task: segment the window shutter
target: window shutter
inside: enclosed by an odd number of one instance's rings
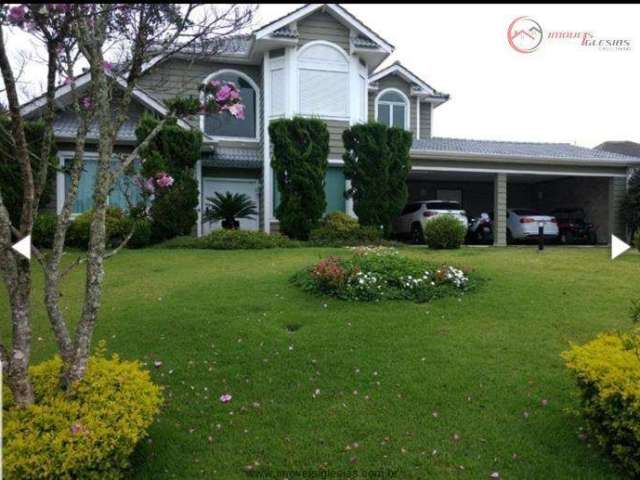
[[[271,100],[271,114],[276,115],[285,114],[285,80],[284,69],[281,68],[272,70],[271,75],[271,85],[272,89]]]
[[[311,115],[315,114],[331,116],[348,116],[348,104],[349,100],[348,93],[348,74],[340,72],[332,72],[312,70],[300,70],[300,107],[301,113]]]

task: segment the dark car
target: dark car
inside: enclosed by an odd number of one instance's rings
[[[597,243],[597,234],[595,226],[591,223],[587,222],[584,209],[579,207],[573,207],[571,208],[559,208],[552,211],[552,215],[556,216],[559,232],[559,241],[563,244],[589,244],[593,245]]]

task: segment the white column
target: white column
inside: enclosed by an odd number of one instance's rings
[[[291,118],[298,113],[299,109],[298,94],[298,82],[297,59],[297,50],[295,46],[291,47],[286,47],[285,52],[284,71],[285,69],[285,90],[286,94],[285,109],[285,115],[287,118]]]
[[[63,173],[64,169],[64,158],[61,156],[59,156],[59,169],[56,174],[56,208],[58,215],[62,212],[66,195],[65,186],[65,174]]]
[[[199,201],[197,209],[198,218],[197,219],[197,236],[201,237],[203,232],[202,223],[203,210],[204,206],[203,203],[202,180],[202,160],[197,160],[195,167],[195,178],[197,182],[198,195]]]
[[[345,213],[350,216],[357,219],[357,216],[354,211],[354,204],[353,199],[354,198],[350,197],[345,199]],[[347,179],[345,181],[345,191],[349,190],[351,187],[351,181]]]
[[[420,139],[420,98],[416,96],[416,139]]]
[[[263,227],[265,232],[270,233],[270,224],[272,216],[273,194],[273,189],[272,172],[270,158],[270,139],[268,130],[269,120],[271,113],[271,87],[270,83],[271,77],[269,52],[265,52],[263,60],[263,134],[262,141],[263,151]]]

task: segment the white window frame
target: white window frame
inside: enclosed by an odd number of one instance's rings
[[[390,116],[391,126],[393,126],[393,105],[404,105],[405,109],[404,122],[405,123],[404,130],[409,131],[411,130],[410,125],[410,109],[410,103],[409,99],[405,93],[400,90],[396,88],[389,87],[384,89],[380,91],[376,97],[374,102],[375,106],[374,118],[377,123],[378,121],[378,108],[379,104],[389,105],[390,109]],[[404,103],[392,101],[381,101],[379,100],[381,96],[390,92],[398,93],[404,100]]]
[[[349,55],[337,44],[323,40],[316,40],[308,43],[298,50],[297,54],[296,83],[298,89],[297,102],[296,102],[298,114],[304,117],[310,117],[324,119],[346,121],[350,121],[351,112],[350,97],[347,101],[347,110],[345,115],[339,115],[313,114],[302,113],[301,105],[300,86],[300,70],[307,70],[324,71],[333,72],[346,73],[347,79],[347,88],[348,96],[351,97],[352,90],[351,63]],[[301,67],[300,58],[304,51],[310,48],[319,45],[324,45],[332,48],[338,51],[344,58],[346,65],[346,70],[330,68]]]
[[[234,74],[244,79],[254,89],[255,93],[256,108],[255,109],[255,137],[218,136],[214,135],[207,135],[215,141],[229,141],[259,143],[261,136],[260,128],[261,102],[260,89],[253,79],[243,72],[235,69],[221,69],[207,76],[202,83],[204,85],[218,76],[226,74]],[[200,114],[200,129],[206,136],[205,127],[205,113]],[[204,92],[200,92],[200,101],[204,103]]]

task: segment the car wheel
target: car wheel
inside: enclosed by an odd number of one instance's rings
[[[423,244],[424,242],[424,234],[420,224],[413,224],[411,228],[411,239],[412,243],[417,244]]]

